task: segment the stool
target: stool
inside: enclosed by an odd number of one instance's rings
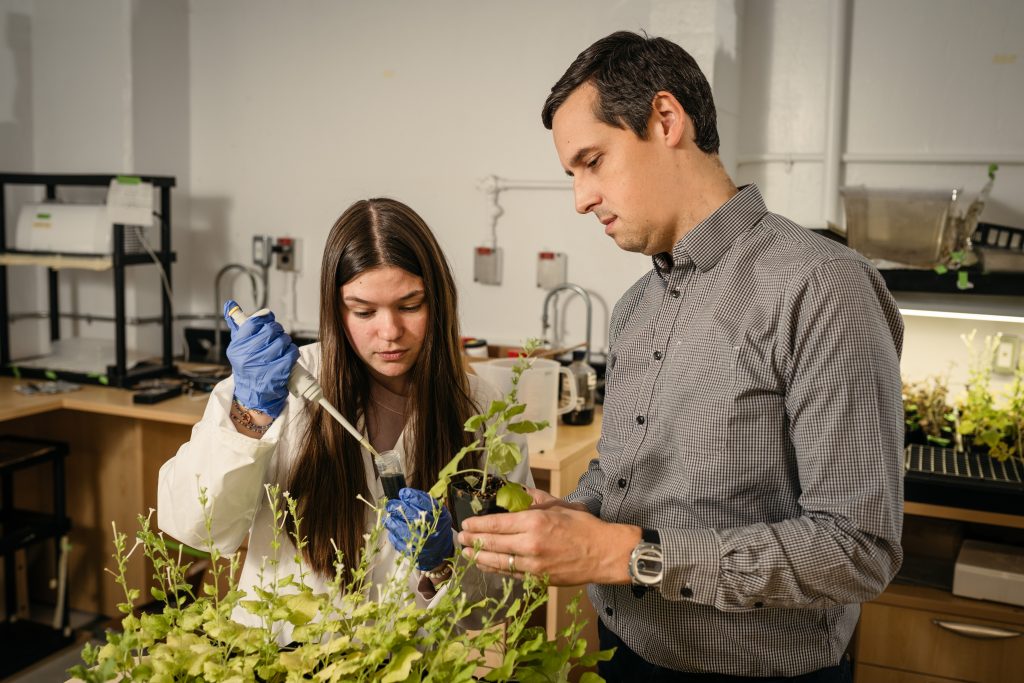
[[[56,647],[71,640],[66,594],[67,565],[66,552],[66,539],[71,526],[65,508],[65,459],[69,451],[66,444],[49,440],[11,436],[0,436],[0,554],[4,557],[5,595],[5,612],[0,635],[8,646],[24,642],[43,647]],[[18,609],[16,552],[33,544],[53,540],[55,552],[57,595],[52,628],[29,621],[18,619]],[[52,464],[52,512],[48,513],[14,508],[14,475],[16,471],[47,464]],[[11,651],[18,660],[32,656],[23,648],[12,647]],[[4,661],[0,667],[18,666],[18,662]]]

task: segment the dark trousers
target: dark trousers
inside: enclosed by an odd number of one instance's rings
[[[780,683],[784,682],[801,683],[852,683],[852,674],[849,659],[844,656],[841,662],[836,666],[826,668],[791,678],[775,677],[768,678],[758,677],[742,677],[719,674],[688,673],[662,667],[649,663],[626,646],[620,638],[610,630],[598,619],[599,640],[601,649],[617,648],[612,661],[598,663],[599,674],[609,683],[631,683],[639,680],[645,683]]]

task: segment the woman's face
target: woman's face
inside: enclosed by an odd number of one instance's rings
[[[401,394],[407,393],[407,374],[418,358],[427,329],[429,315],[422,278],[394,266],[380,266],[363,272],[342,285],[341,290],[342,322],[346,336],[358,355],[366,364],[375,380],[393,392]]]

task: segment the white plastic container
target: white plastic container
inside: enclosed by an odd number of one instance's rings
[[[962,545],[955,566],[953,588],[954,595],[1024,606],[1024,548],[971,540],[967,540]]]
[[[573,409],[577,402],[576,382],[569,369],[552,360],[536,358],[529,369],[524,372],[519,382],[518,401],[527,405],[522,418],[532,421],[546,420],[549,424],[547,428],[527,435],[529,449],[531,453],[547,451],[554,447],[556,441],[558,416]],[[504,395],[512,389],[512,369],[518,361],[515,357],[475,363],[473,367],[477,374],[492,384]],[[559,374],[564,374],[566,384],[570,386],[569,401],[564,405],[559,405]]]

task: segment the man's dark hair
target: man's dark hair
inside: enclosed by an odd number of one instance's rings
[[[595,115],[600,121],[618,128],[630,128],[640,139],[646,139],[648,123],[654,98],[658,91],[669,91],[678,101],[694,124],[696,145],[706,153],[718,153],[720,143],[716,123],[716,113],[710,85],[691,55],[675,43],[660,37],[653,38],[626,31],[619,31],[597,41],[581,53],[553,87],[543,107],[542,119],[546,129],[551,129],[555,112],[580,85],[589,82],[596,87],[598,94]]]

